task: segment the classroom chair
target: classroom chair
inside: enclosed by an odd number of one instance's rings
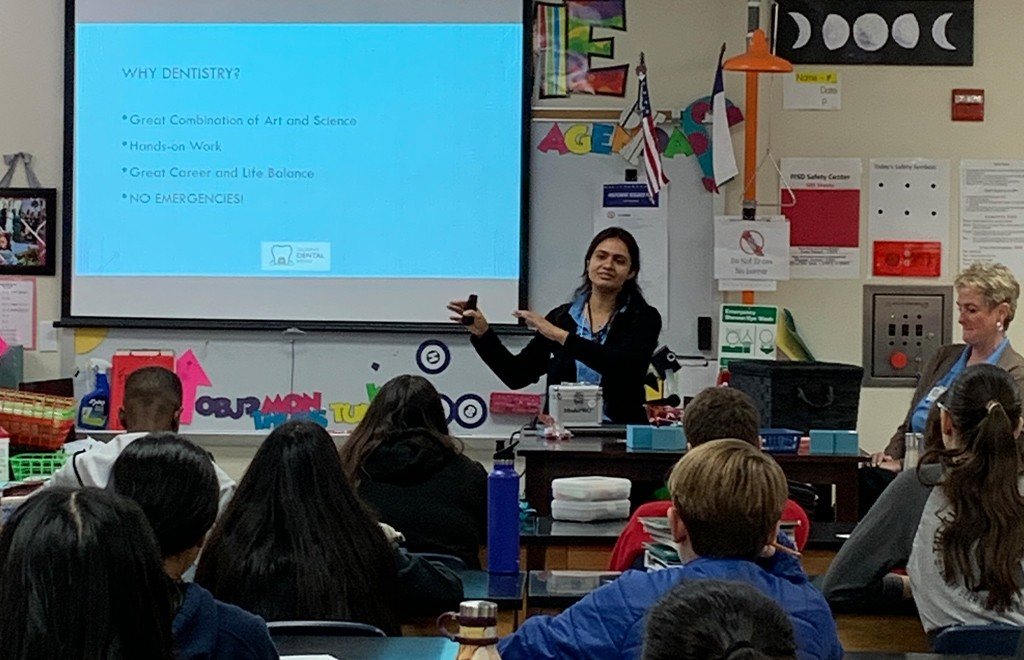
[[[933,641],[933,648],[936,653],[950,655],[979,655],[1014,656],[1022,639],[1024,628],[1005,624],[989,624],[987,625],[963,625],[947,627],[937,634]]]
[[[386,637],[385,633],[377,627],[363,623],[343,621],[279,621],[267,623],[271,638],[280,655],[336,654],[339,647],[343,645],[343,637]]]

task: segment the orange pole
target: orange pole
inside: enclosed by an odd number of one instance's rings
[[[746,110],[744,134],[745,136],[743,214],[745,219],[753,220],[756,203],[756,178],[758,149],[757,138],[758,116],[758,72],[746,72]]]
[[[746,72],[746,115],[744,119],[744,135],[745,139],[744,154],[744,185],[742,217],[747,220],[754,220],[756,211],[756,181],[758,146],[757,141],[758,111],[758,90],[759,84],[757,72]],[[742,294],[742,304],[751,305],[755,303],[755,292],[746,289]]]

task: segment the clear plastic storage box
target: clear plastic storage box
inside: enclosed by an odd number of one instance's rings
[[[551,483],[554,500],[570,501],[593,502],[615,500],[628,500],[631,488],[631,483],[630,479],[602,476],[580,476],[554,479]]]
[[[557,521],[591,522],[601,520],[626,519],[630,514],[630,503],[628,499],[621,500],[589,502],[585,501],[556,500],[552,500],[551,511],[552,518]]]

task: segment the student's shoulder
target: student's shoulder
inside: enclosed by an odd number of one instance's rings
[[[218,646],[222,648],[226,645],[232,646],[229,657],[277,657],[272,655],[274,647],[270,638],[266,622],[260,617],[234,605],[215,600],[219,625],[218,632],[220,639]]]
[[[646,327],[661,327],[662,319],[660,312],[646,301],[642,296],[634,296],[630,299],[625,311],[625,315],[629,317],[633,323]]]
[[[458,469],[473,473],[482,472],[486,475],[486,468],[478,461],[471,458],[464,453],[460,452],[455,457],[450,464],[454,466]]]

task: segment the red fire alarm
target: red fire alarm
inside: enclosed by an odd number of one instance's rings
[[[984,121],[984,89],[952,89],[952,121]]]

